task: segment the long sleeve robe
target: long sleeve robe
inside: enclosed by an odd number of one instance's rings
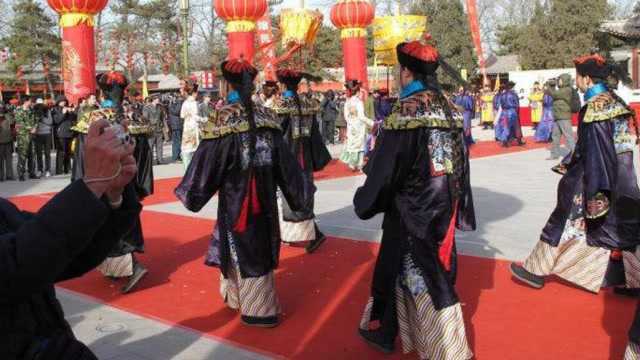
[[[444,267],[439,258],[439,247],[446,235],[453,215],[456,214],[455,223],[459,229],[470,230],[476,228],[469,174],[468,155],[462,141],[462,118],[453,130],[445,123],[432,123],[420,125],[421,120],[397,121],[391,117],[387,122],[377,148],[366,167],[367,178],[363,186],[357,190],[354,199],[355,211],[360,218],[368,219],[379,213],[384,213],[383,238],[374,274],[372,293],[374,300],[374,318],[381,318],[386,304],[390,303],[400,269],[403,255],[407,253],[411,254],[424,275],[428,290],[437,310],[458,302],[453,286],[455,278],[455,248],[452,254],[450,272]],[[460,152],[448,153],[447,148],[456,148]],[[447,167],[451,162],[456,163],[454,170]]]
[[[306,178],[313,183],[313,172],[322,170],[331,160],[331,156],[322,138],[316,116],[319,111],[319,106],[316,102],[304,99],[300,99],[300,108],[299,110],[294,98],[285,98],[276,105],[274,109],[279,115],[282,122],[283,136],[284,141],[298,161]],[[315,218],[313,201],[308,205],[311,207],[298,211],[292,211],[285,200],[282,205],[283,207],[283,219],[286,221],[299,222]]]
[[[206,259],[207,264],[220,267],[226,278],[231,259],[230,244],[231,238],[237,255],[241,278],[264,276],[277,267],[279,260],[280,242],[279,222],[276,195],[276,187],[280,190],[293,210],[305,209],[312,200],[315,187],[305,177],[297,160],[284,142],[275,115],[269,110],[259,106],[254,109],[257,127],[256,152],[252,168],[248,165],[249,143],[248,124],[242,106],[235,104],[222,108],[217,116],[222,117],[209,122],[202,135],[203,140],[198,147],[182,181],[176,189],[175,193],[188,210],[197,212],[218,192],[218,217],[210,249]]]

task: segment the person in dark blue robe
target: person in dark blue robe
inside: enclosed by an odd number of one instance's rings
[[[536,142],[540,142],[547,143],[551,141],[551,136],[554,124],[553,109],[553,99],[550,95],[545,93],[543,97],[542,106],[543,107],[541,119],[536,128],[534,138]]]
[[[465,143],[468,145],[474,144],[475,142],[472,135],[472,121],[475,115],[475,102],[473,96],[470,95],[466,88],[462,87],[459,94],[454,98],[454,102],[462,111],[463,118],[464,120],[463,124]]]
[[[258,71],[246,61],[233,59],[222,63],[221,68],[224,78],[232,89],[228,96],[229,104],[212,113],[201,131],[201,141],[181,182],[175,190],[176,195],[188,210],[198,212],[218,192],[218,217],[205,262],[209,266],[219,267],[222,274],[220,287],[222,296],[227,306],[240,312],[242,321],[245,325],[261,327],[273,327],[279,324],[280,307],[276,292],[274,270],[278,266],[281,241],[276,191],[278,187],[293,211],[309,209],[312,203],[315,187],[304,174],[298,161],[283,138],[279,120],[275,112],[252,101],[253,82]]]
[[[640,192],[633,163],[633,150],[637,140],[630,130],[630,124],[636,125],[634,111],[608,89],[604,82],[608,75],[609,69],[604,58],[598,55],[591,55],[575,59],[578,87],[585,95],[585,103],[579,114],[578,140],[577,147],[557,168],[564,174],[558,185],[558,198],[556,207],[542,231],[539,241],[522,265],[512,264],[511,270],[514,277],[533,287],[542,288],[546,276],[553,274],[596,294],[603,287],[616,286],[625,289],[640,288],[640,255],[637,248],[640,243]]]
[[[518,94],[513,89],[516,83],[509,82],[504,93],[500,97],[501,114],[499,119],[500,125],[500,132],[496,131],[498,141],[501,142],[504,147],[510,146],[515,139],[519,145],[524,145],[521,127],[519,117],[519,109],[520,107]]]
[[[501,115],[502,111],[501,106],[501,99],[504,94],[505,90],[504,85],[501,85],[498,90],[494,97],[493,101],[494,113],[495,114],[494,127],[495,140],[498,141],[502,134],[504,130],[501,121]]]
[[[469,173],[468,150],[464,143],[463,120],[455,105],[443,95],[435,74],[440,62],[437,50],[431,46],[416,42],[398,44],[397,52],[401,66],[402,90],[398,106],[384,122],[382,134],[373,155],[365,168],[366,182],[356,192],[354,199],[355,213],[362,219],[369,219],[379,213],[384,213],[382,242],[374,272],[371,295],[360,324],[360,334],[367,343],[384,352],[393,352],[395,337],[400,336],[405,353],[415,349],[422,359],[468,359],[473,356],[467,341],[460,303],[454,287],[457,268],[455,229],[469,230],[476,229]],[[380,327],[371,329],[372,322],[378,320]],[[433,339],[433,341],[418,341],[414,339]]]

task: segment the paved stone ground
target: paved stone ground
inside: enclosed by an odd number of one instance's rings
[[[459,251],[463,254],[492,258],[519,260],[526,256],[538,238],[539,233],[555,203],[555,192],[559,176],[549,170],[556,162],[546,161],[548,151],[542,149],[471,160],[473,189],[479,230],[472,233],[461,233],[458,238]],[[107,306],[81,295],[60,289],[58,293],[66,312],[67,317],[79,339],[85,342],[103,359],[111,360],[174,359],[252,359],[271,358],[270,354],[258,354],[246,351],[221,339],[208,337],[190,330],[168,325],[154,319],[146,318]],[[365,180],[362,176],[320,182],[317,189],[316,206],[320,227],[329,235],[365,241],[380,241],[380,216],[364,223],[353,214],[351,202],[354,191]],[[68,184],[68,177],[54,177],[46,180],[0,183],[0,196],[7,197],[56,191]],[[215,218],[217,205],[215,199],[198,214],[189,213],[177,202],[151,206],[145,209],[156,211],[208,218]],[[154,167],[156,178],[178,177],[183,173],[182,163]],[[491,138],[491,131],[477,131],[476,138]],[[333,146],[330,151],[335,155],[339,154],[340,146]]]

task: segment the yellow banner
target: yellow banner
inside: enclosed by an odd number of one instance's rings
[[[282,9],[280,17],[281,39],[283,48],[288,48],[296,45],[307,46],[311,46],[315,41],[319,29],[322,23],[323,16],[320,12],[306,9]]]
[[[396,52],[396,47],[399,43],[421,39],[426,30],[427,24],[427,19],[425,16],[411,15],[400,15],[398,16],[387,16],[375,18],[372,24],[372,28],[374,40],[374,51],[378,59],[378,64],[383,65],[392,66],[398,63]]]

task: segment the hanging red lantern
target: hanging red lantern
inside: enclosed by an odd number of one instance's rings
[[[253,60],[255,50],[254,46],[255,38],[256,22],[267,12],[267,0],[214,0],[214,8],[219,17],[227,22],[226,28],[229,50],[228,59],[234,59],[243,58],[249,61]]]
[[[337,28],[341,30],[345,75],[345,80],[357,80],[361,82],[368,89],[367,58],[367,51],[366,47],[367,39],[367,32],[366,28],[370,25],[375,16],[375,8],[368,0],[340,0],[331,8],[330,17],[332,22]]]
[[[62,52],[63,56],[62,73],[64,83],[65,95],[70,102],[76,104],[81,98],[94,93],[96,89],[95,78],[95,67],[96,61],[94,37],[94,15],[100,12],[106,7],[108,0],[85,0],[81,2],[73,0],[47,0],[50,7],[60,15],[60,25],[63,29],[62,44]]]

